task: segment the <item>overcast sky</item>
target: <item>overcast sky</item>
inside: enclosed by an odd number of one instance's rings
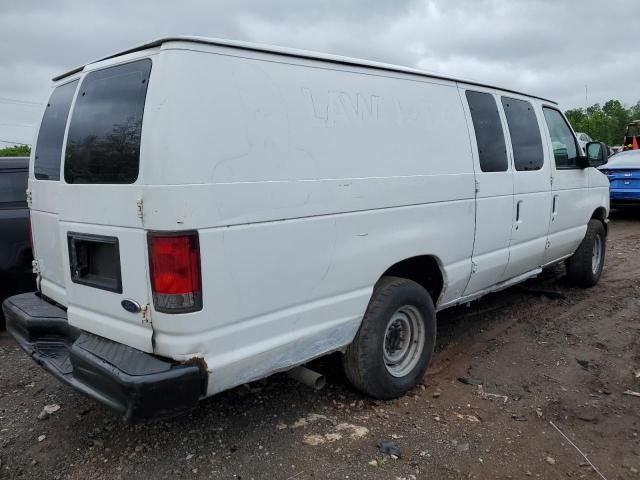
[[[640,26],[639,0],[310,0],[201,0],[187,1],[114,0],[108,1],[70,0],[0,0],[0,140],[31,144],[41,108],[49,93],[51,77],[92,60],[163,36],[183,34],[227,38],[287,46],[404,65],[482,81],[555,99],[565,109],[615,98],[628,105],[640,100],[640,64],[637,51]]]

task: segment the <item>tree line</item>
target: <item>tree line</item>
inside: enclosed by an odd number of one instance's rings
[[[586,108],[578,108],[567,110],[565,114],[576,132],[582,132],[586,133],[595,141],[601,141],[606,143],[610,146],[617,146],[622,145],[627,124],[633,120],[640,120],[640,100],[634,105],[627,108],[619,100],[609,100],[604,105],[596,104]]]
[[[0,157],[20,157],[29,156],[31,151],[30,147],[26,145],[16,145],[0,148]]]

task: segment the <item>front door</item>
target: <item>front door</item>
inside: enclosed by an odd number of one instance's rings
[[[543,110],[546,126],[547,142],[553,153],[554,163],[552,189],[551,221],[549,227],[549,247],[546,252],[545,263],[549,263],[573,253],[584,237],[586,230],[586,225],[584,219],[589,217],[592,212],[587,211],[590,206],[588,202],[588,169],[579,168],[578,159],[580,151],[573,133],[563,115],[556,108],[544,105]]]

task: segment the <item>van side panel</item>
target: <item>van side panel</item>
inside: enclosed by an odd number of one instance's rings
[[[141,165],[147,185],[144,192],[144,227],[151,230],[199,230],[203,283],[203,311],[179,316],[152,311],[155,353],[180,359],[204,355],[211,377],[208,395],[343,347],[351,341],[358,328],[376,281],[392,264],[416,255],[434,255],[442,266],[446,285],[441,302],[460,297],[468,281],[474,234],[475,188],[468,130],[455,84],[327,64],[309,60],[297,60],[212,46],[207,53],[170,48],[168,44],[154,64],[154,97],[150,97],[145,119]]]

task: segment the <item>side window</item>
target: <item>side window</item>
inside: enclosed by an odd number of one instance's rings
[[[3,206],[26,206],[26,198],[27,180],[28,172],[25,170],[21,171],[10,171],[0,172],[0,205],[0,209]]]
[[[494,98],[491,94],[467,90],[466,95],[471,113],[478,148],[480,167],[483,172],[502,172],[507,170],[508,164],[504,134],[496,102]]]
[[[578,151],[576,145],[574,136],[564,118],[560,112],[552,108],[544,107],[543,111],[546,123],[549,131],[557,169],[566,169],[577,168]]]
[[[512,144],[515,168],[519,171],[532,171],[541,169],[544,163],[544,157],[540,131],[534,110],[530,102],[523,100],[507,97],[500,97],[505,113]]]
[[[57,87],[53,92],[48,103],[41,122],[35,152],[34,170],[35,178],[41,180],[59,180],[63,140],[70,107],[78,82],[78,80]]]

